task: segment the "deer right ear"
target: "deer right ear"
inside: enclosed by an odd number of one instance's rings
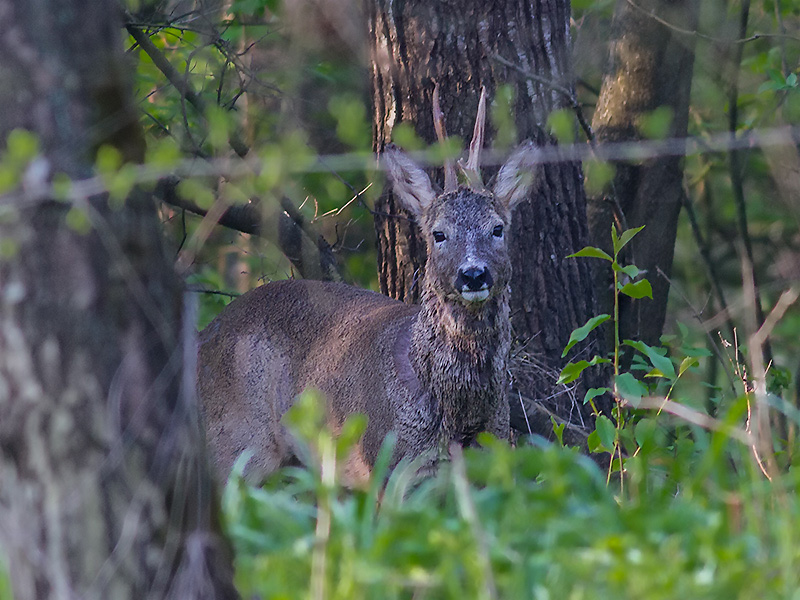
[[[416,217],[420,219],[436,197],[430,180],[427,174],[406,155],[391,143],[385,147],[383,154],[383,162],[393,186],[394,193],[399,199],[404,207]]]

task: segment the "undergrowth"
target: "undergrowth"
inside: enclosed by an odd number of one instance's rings
[[[634,599],[717,598],[800,598],[800,547],[794,541],[794,532],[800,530],[799,474],[792,468],[770,482],[761,473],[745,445],[726,434],[681,424],[665,429],[659,425],[625,465],[625,488],[607,485],[605,471],[575,450],[552,444],[526,445],[516,448],[486,437],[483,449],[459,452],[432,478],[416,481],[413,464],[402,465],[389,475],[386,470],[389,443],[368,489],[343,488],[334,467],[353,441],[337,444],[323,427],[309,438],[310,425],[298,434],[308,443],[311,469],[284,469],[261,488],[251,487],[234,474],[225,492],[224,511],[237,554],[237,583],[244,598],[630,598]],[[310,394],[294,409],[293,422],[319,423],[318,401]],[[738,421],[739,406],[727,416]]]

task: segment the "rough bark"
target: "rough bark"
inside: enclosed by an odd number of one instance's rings
[[[163,251],[153,199],[135,192],[122,208],[110,208],[105,197],[88,198],[82,206],[70,207],[40,192],[53,172],[79,178],[90,174],[94,152],[100,144],[113,144],[128,161],[141,159],[143,146],[136,112],[129,96],[116,2],[71,0],[0,0],[0,139],[17,127],[37,133],[42,149],[17,190],[4,196],[0,205],[0,238],[5,252],[0,265],[0,544],[7,555],[15,598],[235,598],[229,550],[220,532],[213,486],[206,464],[204,442],[194,395],[192,324],[182,324],[182,287]],[[75,218],[80,207],[87,219]]]
[[[405,2],[373,1],[368,3],[374,103],[374,147],[379,151],[391,140],[394,128],[401,122],[411,123],[418,136],[430,144],[436,139],[432,117],[432,94],[437,84],[447,133],[468,141],[471,137],[481,87],[485,85],[490,103],[500,85],[509,85],[514,92],[513,117],[519,140],[530,139],[539,144],[552,144],[543,127],[550,112],[570,105],[569,99],[556,88],[573,90],[570,60],[569,2],[564,0],[508,1],[488,3],[479,0],[449,1],[410,0]],[[582,388],[572,391],[578,402],[567,393],[556,394],[553,375],[562,367],[561,353],[571,331],[593,314],[594,305],[590,271],[585,261],[564,258],[585,245],[588,239],[581,169],[576,162],[544,165],[529,199],[520,206],[514,218],[512,258],[514,271],[511,300],[512,322],[518,344],[525,346],[525,360],[515,361],[518,392],[575,424],[585,421],[589,410],[581,404]],[[392,195],[385,195],[377,208],[376,223],[381,291],[409,303],[418,299],[425,257],[424,242],[411,222],[400,212]],[[486,139],[489,146],[497,133],[489,121]],[[548,416],[538,433],[548,434],[553,430]],[[524,430],[528,425],[518,410],[516,424]],[[432,173],[434,181],[444,182],[441,168]],[[585,355],[598,350],[588,344],[579,351]],[[519,397],[515,391],[511,409],[519,408]],[[484,180],[497,171],[493,168],[484,168]]]
[[[686,137],[694,57],[693,36],[680,32],[696,30],[699,0],[643,0],[634,4],[620,0],[616,9],[612,32],[610,65],[605,76],[592,125],[599,143],[640,140],[643,120],[659,107],[668,107],[673,114],[667,137]],[[632,241],[625,259],[644,270],[653,287],[653,299],[632,300],[624,295],[620,305],[620,337],[644,340],[647,344],[658,344],[665,320],[669,282],[659,271],[670,277],[677,225],[683,195],[683,162],[681,157],[665,156],[638,162],[615,162],[614,195],[590,198],[588,205],[589,228],[592,244],[611,251],[611,224],[630,228],[646,225],[645,229]],[[611,271],[602,264],[595,274],[595,289],[603,291],[600,297],[601,311],[611,313],[613,301]]]

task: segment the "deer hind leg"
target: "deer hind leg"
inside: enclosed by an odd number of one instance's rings
[[[288,367],[288,362],[281,352],[266,341],[253,336],[239,339],[223,359],[224,367],[216,369],[216,377],[200,375],[200,390],[203,400],[208,439],[219,477],[224,480],[228,477],[237,459],[246,451],[251,454],[244,472],[248,480],[258,482],[281,466],[295,462],[293,443],[281,420],[294,398],[293,382]]]

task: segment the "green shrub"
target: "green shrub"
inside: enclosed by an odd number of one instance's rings
[[[551,445],[528,445],[513,449],[495,440],[485,439],[485,449],[460,452],[435,477],[417,481],[413,465],[402,465],[389,476],[384,492],[385,466],[377,468],[369,490],[347,490],[325,469],[284,469],[262,488],[251,488],[235,475],[229,483],[224,504],[229,530],[237,550],[237,582],[244,597],[279,598],[629,598],[633,599],[718,598],[790,598],[800,589],[800,548],[793,541],[793,532],[800,530],[800,505],[797,500],[798,474],[792,470],[770,484],[758,471],[745,446],[721,433],[708,434],[679,424],[657,451],[648,448],[627,460],[625,486],[607,485],[605,470],[572,449]],[[305,421],[304,435],[313,464],[331,464],[347,452],[346,446],[336,448],[324,427],[309,435],[318,419],[306,402],[293,421]]]

